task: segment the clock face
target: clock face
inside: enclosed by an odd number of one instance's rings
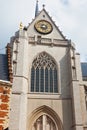
[[[40,20],[36,22],[34,26],[37,32],[38,31],[40,33],[44,34],[48,34],[52,32],[53,29],[52,26],[48,21],[44,20]]]

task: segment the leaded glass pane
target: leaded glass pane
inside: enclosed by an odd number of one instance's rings
[[[34,83],[35,75],[35,71],[34,67],[32,67],[31,72],[31,92],[34,92]]]
[[[54,93],[58,93],[58,88],[57,75],[57,69],[55,67],[54,72]]]
[[[50,92],[53,92],[53,73],[51,67],[50,70]]]
[[[40,78],[40,86],[41,84],[40,88],[40,92],[44,92],[44,69],[42,67],[41,70],[40,75],[41,73]]]
[[[48,92],[48,69],[46,67],[45,72],[45,92]]]
[[[39,68],[36,68],[36,92],[39,92]]]

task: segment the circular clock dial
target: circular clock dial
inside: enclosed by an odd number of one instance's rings
[[[35,26],[36,31],[38,31],[38,32],[43,34],[47,34],[51,33],[53,29],[52,26],[48,21],[44,20],[40,20],[36,22],[34,28]]]

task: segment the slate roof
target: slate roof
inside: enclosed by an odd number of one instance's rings
[[[83,77],[87,77],[87,63],[85,62],[83,63],[81,63],[82,75]]]
[[[8,66],[8,59],[6,54],[0,54],[0,80],[2,80],[9,81],[9,77]]]

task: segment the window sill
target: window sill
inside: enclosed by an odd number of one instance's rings
[[[30,98],[35,99],[58,99],[56,100],[60,99],[61,94],[59,93],[29,93],[28,96],[29,100]]]

